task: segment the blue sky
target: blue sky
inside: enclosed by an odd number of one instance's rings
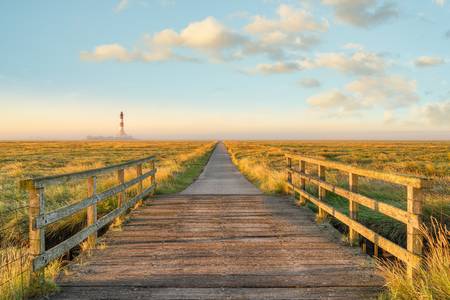
[[[127,133],[142,138],[169,139],[211,138],[216,139],[300,139],[304,138],[413,139],[450,139],[450,4],[442,0],[400,1],[367,0],[273,1],[254,0],[238,1],[122,0],[118,1],[1,1],[0,6],[0,101],[3,113],[0,122],[0,139],[75,139],[90,135],[111,135],[116,133],[119,111],[125,111]]]

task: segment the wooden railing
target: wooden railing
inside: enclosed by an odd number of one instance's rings
[[[330,161],[301,156],[286,155],[287,160],[288,184],[293,191],[299,194],[299,202],[304,205],[307,199],[318,207],[318,219],[324,218],[328,214],[345,224],[349,227],[349,239],[352,244],[358,240],[358,234],[372,242],[377,249],[379,247],[395,256],[407,265],[408,273],[411,277],[415,268],[420,263],[422,251],[422,238],[420,231],[423,197],[423,188],[427,187],[429,183],[428,179],[379,172],[355,167]],[[357,221],[358,209],[359,204],[389,217],[406,224],[407,230],[407,245],[406,249],[373,231]],[[386,203],[373,199],[358,193],[358,177],[365,177],[405,186],[407,193],[407,211]],[[327,203],[323,201],[327,191],[334,193],[347,199],[349,203],[348,215],[338,211]],[[334,185],[326,181],[326,169],[332,169],[348,173],[348,189]],[[318,189],[318,198],[305,189],[307,182],[316,185]],[[317,166],[317,176],[313,176],[306,171],[306,163]],[[294,176],[298,176],[299,182],[298,187],[294,182]],[[298,162],[297,167],[292,163]]]
[[[58,258],[71,249],[87,239],[90,247],[96,245],[97,231],[113,221],[154,191],[156,186],[156,179],[155,157],[151,156],[145,158],[100,168],[73,173],[25,180],[20,182],[21,188],[29,191],[29,245],[33,271],[37,273],[52,261]],[[80,201],[47,213],[46,209],[45,188],[51,185],[56,185],[80,179],[87,179],[87,197]],[[46,250],[45,239],[45,227],[84,209],[87,211],[87,226],[83,229],[69,238],[50,249]],[[117,171],[118,185],[97,194],[97,176]],[[118,203],[116,208],[97,220],[97,204],[105,199],[118,194]],[[137,184],[137,195],[126,201],[125,190]],[[125,169],[135,167],[136,177],[125,183]],[[143,174],[143,163],[150,163],[150,170]],[[144,189],[143,181],[150,176],[150,185]]]

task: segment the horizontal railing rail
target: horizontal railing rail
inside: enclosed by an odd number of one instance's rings
[[[58,184],[78,179],[86,178],[112,172],[118,170],[128,168],[128,167],[156,160],[154,156],[149,156],[144,158],[128,161],[126,162],[99,168],[64,174],[57,175],[47,176],[24,180],[20,181],[20,187],[23,189],[44,187],[50,185]]]
[[[44,267],[87,239],[89,248],[95,247],[98,230],[115,220],[155,191],[156,187],[156,177],[155,156],[150,156],[144,158],[95,169],[72,173],[24,180],[20,182],[20,187],[27,190],[29,194],[29,219],[30,223],[29,234],[29,252],[32,259],[32,270],[42,281]],[[45,188],[51,185],[56,185],[87,178],[87,197],[80,201],[55,210],[50,212],[46,212]],[[80,212],[86,208],[87,223],[86,227],[50,249],[46,249],[45,240],[45,229],[49,225]],[[102,192],[97,193],[97,179],[99,175],[116,172],[118,184]],[[97,220],[97,204],[117,194],[117,207]],[[136,177],[125,182],[125,170],[135,166]],[[137,184],[137,194],[126,202],[126,191]],[[143,174],[143,167],[144,163],[150,163],[150,169]],[[150,184],[144,189],[144,181],[150,177]]]
[[[423,198],[423,189],[430,186],[430,181],[425,178],[385,173],[352,166],[325,160],[296,155],[286,155],[287,163],[287,177],[288,185],[294,192],[299,194],[299,201],[301,205],[309,201],[318,207],[318,219],[323,219],[327,214],[332,216],[349,227],[349,239],[352,244],[358,240],[360,235],[372,242],[377,249],[379,247],[395,256],[407,265],[408,273],[411,277],[421,260],[422,248],[422,237],[420,232]],[[407,231],[407,245],[406,249],[384,237],[357,221],[359,204],[376,212],[387,216],[405,224]],[[405,186],[407,193],[407,211],[358,193],[358,177],[380,180],[390,183]],[[349,215],[340,212],[324,201],[327,191],[347,199],[349,203]],[[325,174],[328,168],[348,173],[348,189],[327,182]],[[306,183],[313,184],[318,187],[318,197],[306,191]],[[306,163],[317,165],[317,176],[313,176],[307,172]],[[295,175],[299,179],[299,185],[294,184]],[[299,163],[296,167],[294,162]]]

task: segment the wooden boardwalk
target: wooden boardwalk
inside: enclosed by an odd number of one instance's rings
[[[101,250],[93,250],[93,254],[82,263],[71,266],[70,273],[60,279],[61,292],[52,298],[56,299],[272,299],[373,299],[381,288],[383,281],[375,273],[370,259],[358,253],[358,249],[346,247],[329,227],[315,224],[313,213],[305,208],[296,207],[291,199],[258,195],[204,195],[200,191],[198,195],[178,195],[152,198],[143,207],[131,213],[130,218],[121,231],[111,231],[105,236],[106,248]],[[214,155],[209,163],[214,163]]]

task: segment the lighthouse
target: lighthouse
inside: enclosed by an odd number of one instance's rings
[[[126,138],[127,136],[124,129],[124,115],[122,111],[120,113],[120,127],[118,135],[119,138]]]

